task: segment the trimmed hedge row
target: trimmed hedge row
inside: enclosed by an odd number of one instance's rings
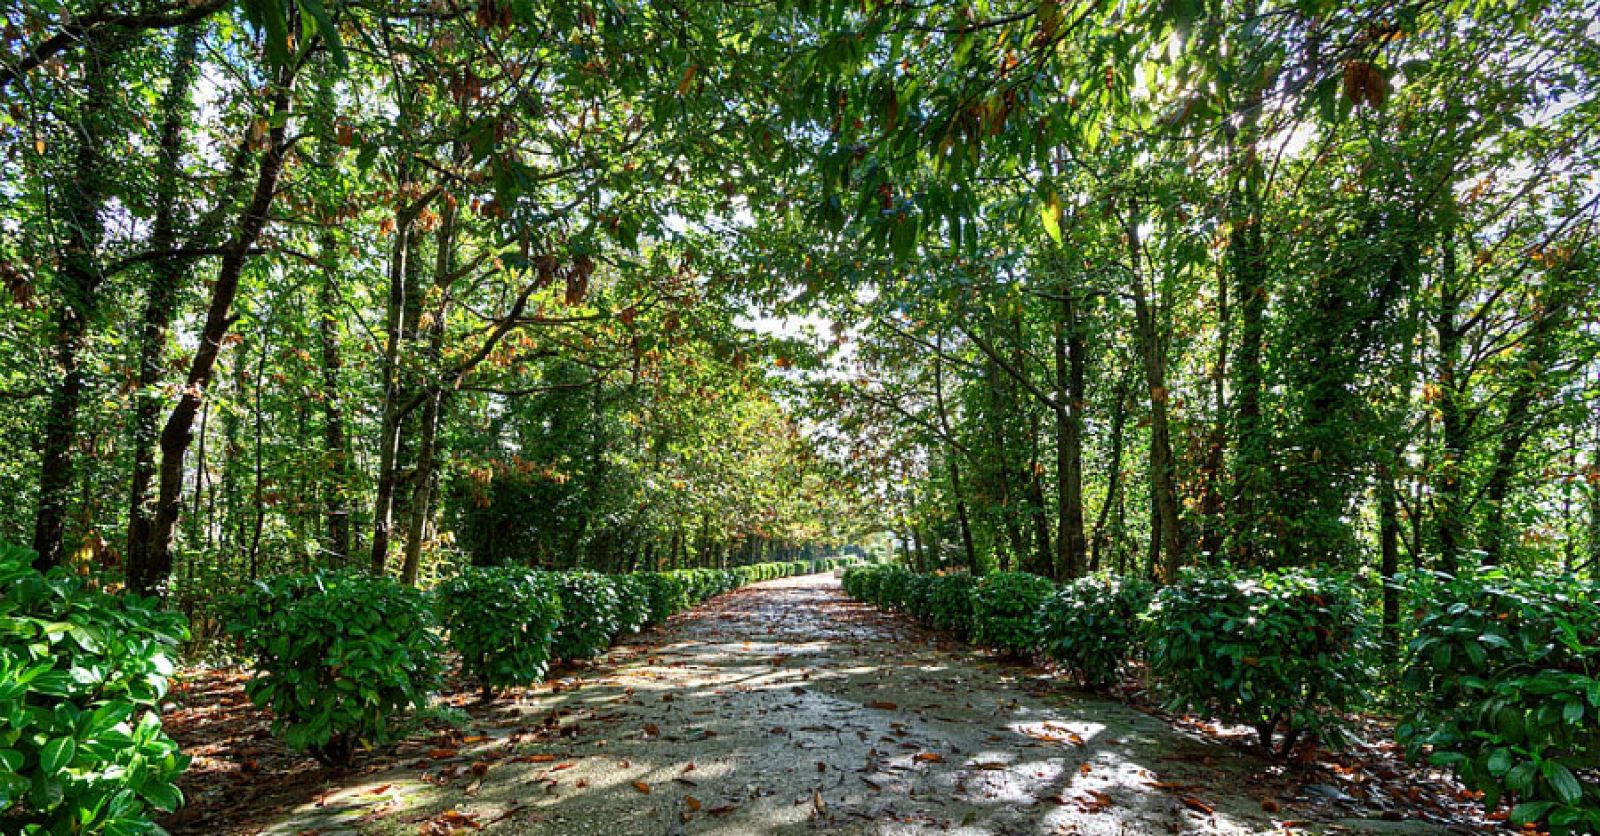
[[[361,572],[331,571],[272,579],[230,602],[229,630],[256,661],[247,692],[256,704],[273,709],[275,729],[288,744],[332,765],[349,765],[363,748],[385,742],[406,710],[424,708],[440,683],[440,626],[461,658],[462,672],[478,682],[486,698],[498,690],[541,682],[552,660],[578,661],[599,656],[619,637],[638,632],[707,599],[754,582],[832,569],[854,562],[843,557],[814,560],[757,564],[725,570],[697,569],[610,575],[584,571],[544,572],[518,568],[468,568],[427,594]]]
[[[1149,582],[1087,577],[1058,587],[1045,578],[1024,573],[918,575],[896,564],[847,569],[843,578],[847,595],[877,606],[906,613],[926,625],[959,633],[980,645],[1019,656],[1041,653],[1086,686],[1103,689],[1116,683],[1132,661],[1147,654],[1157,687],[1169,697],[1172,707],[1202,709],[1261,730],[1264,745],[1273,747],[1274,733],[1283,732],[1274,754],[1284,754],[1305,732],[1332,740],[1342,712],[1354,704],[1364,683],[1369,633],[1354,586],[1342,578],[1284,571],[1243,577],[1227,573],[1192,573],[1157,593]]]
[[[541,681],[553,657],[584,658],[603,652],[618,635],[634,633],[715,595],[758,581],[842,568],[854,559],[832,558],[739,567],[614,575],[540,572],[517,568],[469,569],[427,594],[359,571],[328,571],[273,579],[230,601],[228,630],[254,658],[254,675],[245,688],[253,703],[273,709],[275,730],[288,744],[330,764],[349,765],[360,751],[390,739],[406,710],[424,708],[441,681],[441,626],[461,658],[462,669],[490,694],[497,689]],[[95,580],[57,568],[43,575],[32,568],[35,553],[0,541],[0,833],[155,834],[153,814],[177,810],[183,798],[174,783],[190,761],[163,731],[158,710],[187,630],[180,615],[161,610],[155,600],[105,593]]]
[[[1144,581],[1086,577],[1055,588],[1043,578],[1001,572],[978,579],[966,574],[915,575],[899,565],[871,565],[846,570],[843,584],[848,595],[1009,653],[1042,653],[1088,687],[1114,684],[1136,658],[1146,659],[1152,685],[1173,710],[1198,710],[1256,729],[1263,750],[1281,757],[1307,736],[1335,745],[1342,739],[1344,714],[1360,707],[1376,681],[1375,624],[1358,586],[1347,576],[1301,569],[1244,573],[1231,570],[1192,571],[1159,591]],[[1566,578],[1513,579],[1497,569],[1454,577],[1424,574],[1405,580],[1403,592],[1417,605],[1398,696],[1410,704],[1395,733],[1411,757],[1452,769],[1469,788],[1482,792],[1488,809],[1510,799],[1512,824],[1537,826],[1557,835],[1600,832],[1600,583]]]

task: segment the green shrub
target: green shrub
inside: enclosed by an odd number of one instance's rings
[[[427,600],[418,591],[359,570],[284,577],[256,584],[255,590],[233,601],[228,629],[254,658],[255,673],[245,691],[256,705],[273,710],[275,728],[291,748],[304,750],[329,765],[349,765],[361,746],[387,742],[393,719],[407,707],[423,708],[439,680],[441,644]]]
[[[687,578],[676,572],[649,572],[635,574],[647,592],[651,624],[663,623],[671,616],[686,609],[692,605]]]
[[[594,658],[605,652],[620,628],[620,599],[613,579],[601,574],[584,571],[550,573],[561,600],[562,622],[556,633],[552,651],[555,657],[568,661]]]
[[[0,833],[158,833],[149,819],[152,810],[173,812],[183,800],[174,782],[190,761],[162,731],[158,708],[173,669],[176,643],[188,636],[180,616],[159,610],[154,601],[129,595],[115,596],[96,590],[87,581],[56,568],[44,576],[30,568],[35,553],[0,542]]]
[[[932,626],[932,604],[931,597],[934,575],[919,573],[911,573],[903,583],[901,594],[902,611],[926,626]]]
[[[871,602],[882,608],[897,611],[905,609],[907,589],[913,575],[911,571],[899,565],[882,566],[878,571],[878,580],[874,587],[876,598]]]
[[[929,577],[928,599],[929,621],[934,628],[953,632],[963,638],[970,637],[973,627],[973,594],[979,579],[965,572],[960,573],[936,574]]]
[[[541,682],[548,668],[554,634],[561,621],[561,598],[548,577],[522,568],[469,568],[435,588],[436,609],[449,633],[451,643],[461,657],[463,671],[480,683],[486,696],[495,689]]]
[[[1265,752],[1282,757],[1308,732],[1329,745],[1337,745],[1342,727],[1339,713],[1360,705],[1371,677],[1372,631],[1357,590],[1345,576],[1297,570],[1240,575],[1225,570],[1212,573],[1190,572],[1158,594],[1147,615],[1151,625],[1150,668],[1173,709],[1196,708],[1256,729]],[[1276,744],[1274,736],[1279,727],[1285,731]]]
[[[624,574],[613,576],[619,600],[618,617],[619,632],[623,634],[636,634],[652,623],[651,617],[652,613],[650,592],[644,580],[638,575]]]
[[[1045,655],[1063,666],[1083,684],[1093,688],[1104,688],[1115,684],[1134,653],[1140,637],[1139,618],[1151,602],[1155,590],[1150,583],[1136,579],[1086,577],[1069,582],[1058,589],[1042,606],[1040,612],[1040,645]]]
[[[872,572],[872,567],[860,566],[846,569],[841,578],[841,585],[846,595],[855,600],[867,602],[866,588],[868,577]]]
[[[1035,650],[1038,640],[1037,625],[1038,609],[1055,588],[1048,579],[1022,572],[1004,572],[987,575],[980,579],[973,592],[973,638],[978,644],[1019,655],[1025,655]]]
[[[1484,793],[1484,802],[1492,809],[1508,796],[1517,800],[1511,815],[1514,824],[1540,823],[1556,834],[1600,832],[1600,789],[1592,772],[1600,762],[1600,584],[1567,578],[1512,579],[1492,570],[1457,577],[1429,576],[1418,580],[1430,586],[1432,601],[1421,611],[1403,682],[1414,708],[1396,731],[1413,760],[1430,748],[1432,764],[1453,769],[1467,787]]]

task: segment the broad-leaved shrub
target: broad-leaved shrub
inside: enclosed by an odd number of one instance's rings
[[[620,629],[620,599],[613,579],[599,573],[583,571],[551,573],[561,601],[562,621],[557,631],[552,651],[554,656],[566,661],[584,660],[596,657],[605,652]]]
[[[1286,755],[1306,733],[1332,746],[1341,743],[1342,713],[1361,705],[1372,676],[1373,630],[1358,591],[1346,576],[1299,569],[1242,574],[1224,570],[1210,572],[1192,571],[1159,592],[1147,614],[1150,624],[1149,667],[1172,710],[1187,708],[1210,712],[1225,721],[1249,725],[1257,731],[1263,749],[1275,756]]]
[[[232,601],[228,630],[254,659],[254,675],[245,688],[254,704],[272,710],[274,727],[290,747],[307,751],[325,764],[348,766],[362,748],[387,742],[399,716],[408,708],[422,709],[439,681],[441,644],[430,605],[421,592],[363,571],[346,570],[282,577],[256,584],[254,589]]]
[[[560,595],[549,577],[520,567],[468,568],[435,588],[436,608],[462,663],[463,671],[481,684],[486,695],[496,689],[534,684],[543,680],[549,665],[555,631],[562,621]]]
[[[973,640],[981,645],[1018,655],[1027,655],[1036,649],[1038,641],[1038,611],[1043,602],[1054,591],[1054,585],[1046,578],[1024,572],[1001,572],[987,575],[980,579],[973,592]]]
[[[176,642],[188,637],[180,615],[160,610],[154,600],[102,592],[89,581],[59,568],[42,575],[31,568],[34,552],[0,542],[0,833],[160,833],[150,819],[154,811],[173,812],[183,800],[174,782],[190,761],[163,731],[158,710],[174,668]]]
[[[1453,769],[1467,787],[1482,792],[1490,809],[1509,797],[1516,801],[1510,817],[1515,825],[1535,823],[1555,834],[1600,832],[1600,787],[1593,772],[1600,764],[1600,584],[1568,578],[1512,579],[1498,570],[1419,578],[1431,588],[1409,647],[1409,666],[1402,680],[1414,708],[1396,731],[1413,759],[1429,751],[1432,764]]]
[[[1139,618],[1149,605],[1154,593],[1153,585],[1143,580],[1108,577],[1084,577],[1063,584],[1040,609],[1040,646],[1045,655],[1062,666],[1083,684],[1092,688],[1106,688],[1116,683],[1127,665],[1134,657],[1141,635]]]

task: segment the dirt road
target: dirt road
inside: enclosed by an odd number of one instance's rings
[[[1415,823],[1328,819],[1327,805],[1296,810],[1293,784],[1279,768],[1202,735],[1188,734],[1128,706],[1061,688],[1033,669],[990,658],[844,598],[834,577],[821,575],[763,583],[730,594],[618,648],[597,666],[477,713],[476,729],[447,749],[420,743],[391,770],[364,775],[298,809],[271,828],[272,833],[440,832],[480,826],[485,832],[672,836],[676,834],[1040,834],[1283,833],[1284,821],[1318,817],[1338,832],[1439,832]]]

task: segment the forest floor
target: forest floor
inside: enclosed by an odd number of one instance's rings
[[[268,735],[267,718],[242,698],[242,674],[216,669],[182,683],[167,724],[197,760],[184,784],[192,803],[168,825],[177,833],[341,834],[497,832],[551,834],[904,834],[1421,833],[1482,832],[1493,824],[1473,817],[1471,800],[1440,777],[1408,767],[1381,741],[1344,755],[1321,755],[1291,764],[1272,764],[1247,752],[1245,740],[1201,723],[1172,723],[1151,710],[1074,691],[1040,670],[987,655],[845,598],[832,576],[816,575],[758,584],[724,596],[622,645],[592,666],[558,672],[551,682],[493,703],[475,706],[467,692],[448,701],[467,712],[467,727],[423,730],[356,772],[333,773],[287,751]]]

